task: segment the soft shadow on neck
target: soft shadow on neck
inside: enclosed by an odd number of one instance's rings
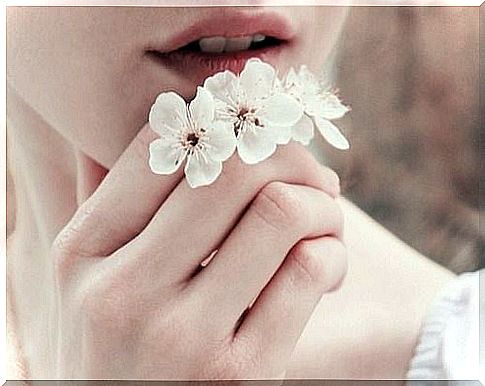
[[[14,210],[15,222],[14,235],[28,243],[28,239],[37,243],[37,247],[48,245],[76,209],[76,160],[74,147],[56,131],[12,89],[7,87],[7,127],[8,143],[7,152],[9,171],[13,181],[15,206]]]

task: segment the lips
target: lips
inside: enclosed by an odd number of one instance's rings
[[[146,52],[149,57],[165,67],[199,83],[208,76],[223,70],[230,70],[236,73],[240,72],[249,58],[256,57],[273,64],[283,49],[290,45],[295,35],[295,31],[289,21],[277,13],[265,10],[254,12],[242,11],[237,9],[220,11],[189,26],[169,39],[160,47],[154,46],[149,48]]]

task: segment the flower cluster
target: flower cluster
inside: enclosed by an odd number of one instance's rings
[[[184,170],[187,182],[192,188],[212,184],[222,172],[222,163],[236,151],[243,162],[253,165],[270,157],[279,145],[287,144],[291,139],[307,145],[314,136],[314,126],[329,143],[339,149],[349,149],[349,144],[338,128],[330,121],[341,117],[349,110],[328,87],[324,86],[304,65],[297,72],[291,69],[284,79],[279,79],[273,66],[258,59],[250,59],[239,75],[227,70],[216,74],[206,79],[202,88],[198,86],[195,98],[188,105],[176,92],[164,92],[159,95],[150,110],[149,119],[150,126],[160,136],[150,144],[150,157],[149,162],[152,172],[159,174],[172,174],[185,162]]]

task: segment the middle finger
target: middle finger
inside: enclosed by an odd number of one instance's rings
[[[168,274],[172,279],[184,281],[193,275],[205,258],[219,246],[241,216],[249,204],[262,187],[273,181],[277,181],[310,186],[321,190],[333,197],[339,195],[339,182],[337,176],[331,169],[321,166],[304,147],[292,141],[288,146],[279,147],[276,153],[268,160],[259,164],[250,166],[243,163],[234,155],[224,166],[223,172],[216,182],[208,186],[195,189],[189,187],[185,180],[180,183],[164,203],[143,232],[128,246],[138,252],[130,256],[142,255],[149,251],[150,256],[158,256],[152,262],[165,265],[162,274]]]

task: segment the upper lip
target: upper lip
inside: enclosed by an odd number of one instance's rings
[[[289,41],[294,37],[295,32],[289,20],[274,11],[260,10],[253,12],[231,8],[232,9],[223,10],[200,20],[195,23],[190,25],[181,32],[174,34],[162,47],[152,47],[149,49],[164,53],[174,51],[202,38],[214,36],[221,36],[229,38],[259,34],[270,36],[282,41]]]

